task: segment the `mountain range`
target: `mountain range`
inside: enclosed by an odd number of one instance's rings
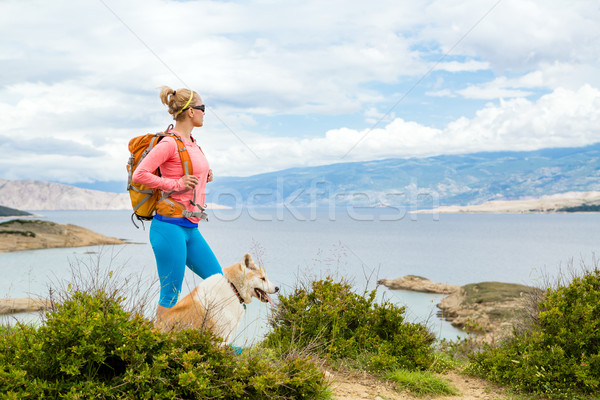
[[[208,185],[207,202],[230,206],[272,206],[283,204],[299,207],[312,205],[413,206],[419,208],[428,208],[447,205],[470,205],[492,200],[506,200],[530,198],[567,192],[587,192],[600,190],[600,143],[578,148],[559,148],[525,151],[484,152],[458,155],[445,155],[423,158],[390,159],[288,169],[245,177],[219,177],[215,170],[215,180]],[[0,205],[25,210],[60,209],[129,209],[130,205],[123,181],[98,182],[68,185],[37,181],[12,181],[0,180]]]
[[[315,167],[295,168],[241,178],[228,177],[215,180],[210,186],[211,201],[232,206],[233,202],[258,205],[276,205],[284,202],[299,206],[314,204],[330,204],[332,200],[337,205],[351,204],[370,205],[399,205],[426,208],[445,205],[470,205],[498,199],[508,200],[528,198],[567,192],[583,192],[600,190],[600,143],[578,148],[557,148],[532,151],[496,152],[485,152],[457,155],[446,155],[424,158],[392,159],[364,162],[342,163]]]

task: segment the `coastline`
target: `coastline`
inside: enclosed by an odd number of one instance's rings
[[[436,306],[439,310],[438,316],[449,322],[453,326],[475,336],[479,341],[492,342],[510,333],[515,323],[516,319],[527,306],[532,296],[539,294],[539,289],[519,284],[499,282],[487,282],[473,283],[461,286],[433,282],[426,278],[410,275],[394,279],[382,279],[377,282],[393,290],[398,290],[447,294]]]
[[[79,226],[70,224],[63,225],[52,222],[40,220],[19,218],[0,223],[0,253],[27,250],[54,248],[59,248],[78,247],[96,245],[115,245],[126,244],[126,241],[112,237],[105,236]]]
[[[462,213],[505,214],[532,213],[559,213],[578,212],[574,210],[580,210],[580,212],[596,212],[600,211],[600,191],[592,191],[590,192],[568,192],[532,198],[527,198],[512,200],[494,200],[475,205],[468,205],[462,206],[458,205],[444,206],[431,209],[411,211],[413,213],[423,214]]]

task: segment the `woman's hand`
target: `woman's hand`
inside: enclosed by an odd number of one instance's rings
[[[185,189],[193,189],[197,185],[199,181],[198,177],[197,177],[193,175],[184,175],[182,178],[183,184],[184,182]]]
[[[209,169],[208,173],[207,182],[211,182],[213,179],[213,174],[212,169]]]

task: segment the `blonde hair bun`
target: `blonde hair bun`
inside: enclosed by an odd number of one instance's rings
[[[175,120],[182,117],[183,114],[178,113],[185,107],[193,93],[194,98],[196,93],[190,90],[185,88],[174,90],[168,86],[161,86],[160,89],[160,94],[159,96],[162,103],[168,107],[168,112],[172,115]]]

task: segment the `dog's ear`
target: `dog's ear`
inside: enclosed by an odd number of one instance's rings
[[[247,268],[251,269],[255,268],[255,266],[251,256],[249,255],[251,254],[246,253],[244,256],[242,264],[244,266]]]

